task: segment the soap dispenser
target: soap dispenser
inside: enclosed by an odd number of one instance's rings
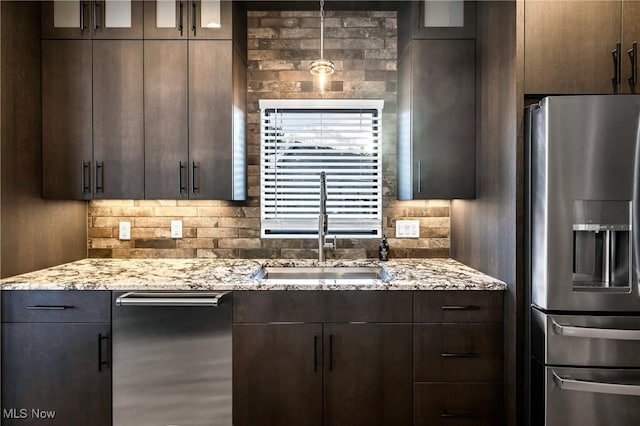
[[[379,260],[382,261],[387,261],[389,258],[389,245],[386,238],[386,235],[383,235],[379,245]]]

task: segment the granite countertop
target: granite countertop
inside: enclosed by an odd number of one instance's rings
[[[502,281],[498,280],[451,259],[400,259],[383,262],[375,260],[332,260],[320,263],[312,260],[255,260],[221,259],[86,259],[0,280],[1,290],[239,290],[452,290],[503,290],[507,287]],[[318,280],[299,283],[264,283],[250,277],[263,266],[305,266],[352,267],[381,265],[393,277],[387,282],[376,281],[366,284],[336,284],[331,280]]]

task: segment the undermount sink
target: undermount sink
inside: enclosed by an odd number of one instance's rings
[[[322,280],[326,284],[368,284],[379,283],[388,281],[392,278],[385,269],[379,266],[361,267],[309,267],[305,266],[291,267],[274,267],[264,266],[251,277],[264,282],[274,282],[292,284],[316,284]]]

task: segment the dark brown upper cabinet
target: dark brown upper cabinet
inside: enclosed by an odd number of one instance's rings
[[[422,199],[441,199],[474,198],[475,191],[475,40],[412,40],[398,66],[398,200]]]
[[[637,43],[640,39],[640,5],[635,1],[529,1],[525,1],[525,93],[533,95],[635,93],[637,84]]]
[[[146,199],[208,199],[241,200],[246,199],[245,166],[246,159],[244,115],[246,110],[246,65],[240,53],[234,48],[231,40],[180,41],[176,40],[146,40],[145,45],[145,76],[144,80],[145,104],[145,165]]]
[[[42,138],[43,160],[43,194],[45,198],[62,199],[92,199],[91,177],[93,168],[92,157],[93,130],[92,121],[92,42],[88,40],[43,40],[42,45],[42,117],[43,121]]]
[[[246,200],[246,151],[245,128],[246,104],[246,41],[242,50],[232,39],[232,28],[245,26],[246,12],[228,3],[221,3],[227,39],[205,40],[191,38],[182,40],[160,39],[146,39],[144,56],[145,142],[145,197],[149,199],[207,199]],[[168,33],[157,27],[159,38],[178,32]],[[156,18],[149,18],[149,6],[155,6],[155,2],[148,2],[147,16],[153,23]],[[175,5],[179,11],[179,2]]]
[[[143,42],[138,40],[45,40],[42,45],[43,141],[43,194],[45,198],[59,199],[144,198],[143,67],[142,56]]]
[[[85,38],[92,39],[141,39],[143,35],[143,1],[110,0],[78,1],[71,0],[59,1],[42,1],[42,39],[80,39]]]
[[[246,12],[241,2],[222,2],[220,8],[221,28],[196,28],[195,36],[172,39],[179,31],[163,28],[189,13],[199,19],[214,2],[181,2],[166,2],[162,5],[175,6],[175,19],[162,20],[156,15],[156,2],[145,2],[148,35],[146,39],[101,40],[98,36],[74,33],[68,29],[56,35],[72,38],[43,40],[43,193],[45,198],[68,199],[132,198],[137,199],[204,199],[245,200],[246,193]],[[119,2],[131,6],[142,23],[142,2]],[[43,16],[54,15],[53,2],[43,3]],[[93,3],[83,2],[76,11],[82,11]],[[95,10],[110,10],[108,1]],[[113,38],[123,36],[119,33],[108,33]],[[93,15],[83,15],[83,19],[93,19]],[[73,40],[86,36],[92,40]],[[142,24],[137,26],[142,38]]]
[[[398,9],[398,200],[427,199],[466,199],[475,197],[475,65],[476,1],[421,1],[401,2]]]

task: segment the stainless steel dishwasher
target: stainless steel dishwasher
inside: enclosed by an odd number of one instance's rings
[[[113,293],[112,315],[113,325],[113,426],[157,426],[161,425],[182,426],[232,426],[232,292],[166,292],[134,291]]]

